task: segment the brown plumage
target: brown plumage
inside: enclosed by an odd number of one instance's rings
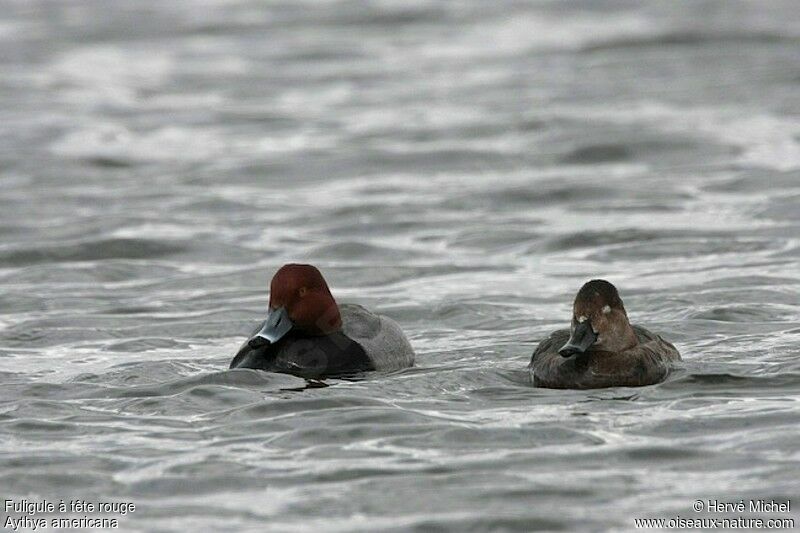
[[[583,389],[622,386],[641,386],[654,384],[663,381],[668,374],[672,363],[681,359],[679,352],[673,345],[643,327],[631,326],[621,299],[615,287],[604,280],[592,280],[582,287],[575,299],[571,329],[558,330],[542,341],[534,352],[529,367],[534,384],[539,387],[556,388]]]

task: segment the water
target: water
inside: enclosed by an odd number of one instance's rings
[[[0,489],[3,498],[131,501],[137,508],[118,522],[127,531],[237,530],[336,531],[632,530],[636,517],[695,518],[693,500],[791,499],[796,511],[800,481],[800,22],[795,1],[602,2],[250,1],[37,2],[5,0],[0,15]],[[401,322],[418,353],[415,369],[307,390],[302,379],[253,371],[226,371],[229,359],[266,308],[268,280],[287,261],[309,261],[321,267],[339,300],[362,303]],[[618,286],[634,323],[645,324],[679,346],[685,361],[665,384],[638,389],[556,391],[532,389],[525,367],[538,339],[569,321],[571,300],[582,282],[604,276]]]

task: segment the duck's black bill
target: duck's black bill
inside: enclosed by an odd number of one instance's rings
[[[583,353],[596,342],[598,335],[592,329],[589,321],[585,320],[584,322],[577,324],[573,330],[567,343],[559,349],[559,354],[564,357],[569,357],[576,354]]]
[[[293,325],[285,308],[271,309],[262,328],[253,337],[248,340],[248,345],[253,349],[257,349],[269,344],[274,344],[284,336],[292,329]]]

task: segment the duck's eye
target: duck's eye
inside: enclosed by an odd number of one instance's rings
[[[305,296],[307,292],[307,288],[306,287],[302,287],[298,290],[298,294],[301,298]]]

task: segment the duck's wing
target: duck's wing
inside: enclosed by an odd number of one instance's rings
[[[343,304],[339,306],[343,325],[342,330],[345,335],[359,344],[373,363],[376,370],[383,371],[390,371],[413,366],[414,360],[414,351],[399,325],[388,317],[374,314],[362,306],[355,304]]]
[[[535,387],[558,388],[582,388],[583,374],[585,370],[584,359],[575,357],[566,359],[557,352],[570,338],[570,329],[563,329],[554,332],[540,342],[533,354],[529,366],[532,381]]]
[[[634,325],[633,328],[639,341],[639,345],[633,349],[639,349],[649,357],[653,359],[665,362],[680,361],[681,357],[679,352],[675,346],[656,334],[643,327]]]
[[[552,333],[546,338],[541,341],[534,351],[528,367],[532,367],[536,362],[553,355],[561,357],[558,351],[569,340],[570,334],[570,329],[562,329]]]

